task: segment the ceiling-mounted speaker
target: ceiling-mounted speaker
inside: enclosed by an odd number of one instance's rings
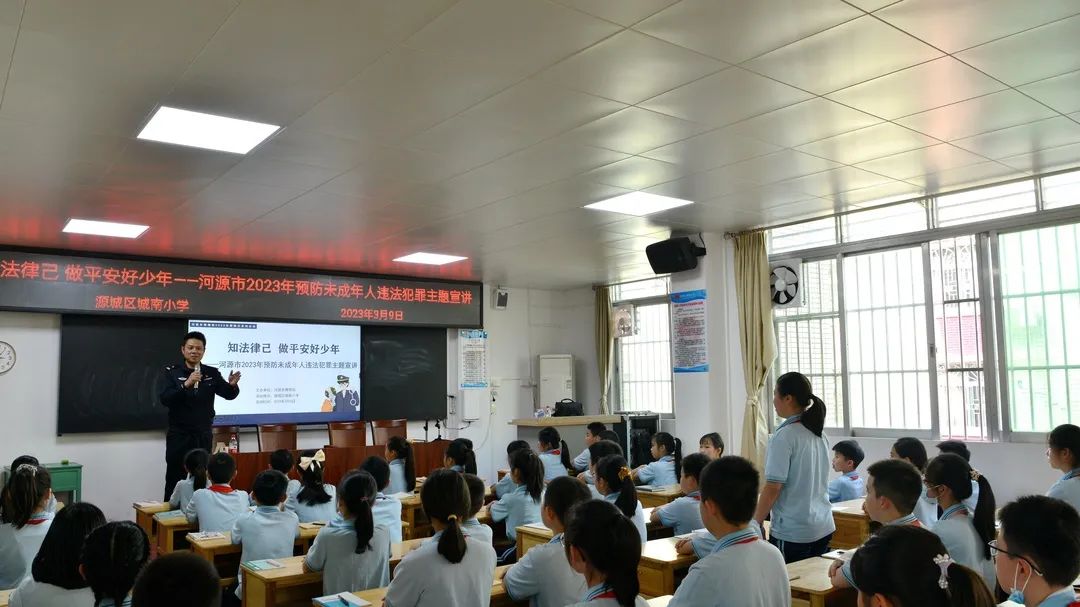
[[[688,237],[676,237],[646,246],[646,255],[655,274],[662,274],[678,272],[696,268],[698,264],[697,258],[706,254],[706,249],[693,243]]]

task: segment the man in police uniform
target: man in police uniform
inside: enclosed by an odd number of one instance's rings
[[[357,391],[349,388],[349,378],[344,375],[337,375],[338,389],[335,395],[333,412],[359,412],[359,395]]]
[[[230,372],[227,382],[216,368],[200,364],[205,352],[206,338],[201,332],[190,332],[185,335],[181,350],[184,362],[167,366],[161,371],[159,398],[162,404],[169,409],[169,425],[166,438],[166,483],[164,497],[166,501],[170,498],[175,484],[185,477],[184,459],[188,451],[196,448],[211,449],[213,420],[215,416],[214,403],[215,394],[232,401],[239,395],[238,381],[241,375],[238,371]]]

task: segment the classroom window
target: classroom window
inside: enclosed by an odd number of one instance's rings
[[[938,225],[942,227],[976,222],[1036,211],[1035,185],[1033,179],[936,197],[936,205]]]
[[[834,217],[828,217],[824,219],[808,221],[794,225],[780,227],[768,230],[767,237],[769,252],[774,253],[812,248],[836,244],[839,240],[836,227],[836,221]]]
[[[923,204],[916,202],[907,202],[854,212],[841,216],[841,226],[844,243],[918,231],[927,229],[927,212]]]
[[[1049,209],[1066,207],[1080,204],[1080,170],[1068,173],[1060,174],[1046,177],[1041,180],[1043,203],[1044,208]]]
[[[670,353],[670,312],[668,298],[670,282],[668,277],[653,279],[612,286],[612,299],[615,305],[630,304],[634,306],[636,334],[616,339],[614,367],[614,399],[617,404],[616,409],[623,411],[650,411],[658,413],[673,413],[672,371]]]

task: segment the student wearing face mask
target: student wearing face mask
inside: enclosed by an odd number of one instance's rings
[[[890,454],[891,459],[901,459],[915,466],[921,473],[925,473],[928,457],[925,447],[918,438],[904,437],[897,440],[892,447]],[[914,511],[915,515],[923,526],[931,528],[938,518],[938,504],[936,498],[931,496],[924,492],[917,504]]]
[[[1008,504],[1000,511],[1000,528],[992,545],[999,584],[1010,593],[1009,599],[1016,603],[1033,607],[1066,607],[1077,604],[1078,598],[1071,585],[1080,573],[1080,515],[1068,504],[1060,500],[1042,496],[1026,496]]]

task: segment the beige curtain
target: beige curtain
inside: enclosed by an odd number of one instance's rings
[[[740,339],[743,361],[744,382],[747,395],[741,450],[743,456],[763,470],[766,445],[768,435],[766,419],[760,399],[771,366],[776,356],[775,336],[772,321],[772,305],[768,282],[770,273],[763,231],[736,235],[734,246],[735,277],[740,325]]]
[[[596,310],[595,323],[595,336],[600,385],[601,389],[600,399],[600,414],[610,414],[610,407],[608,399],[614,341],[614,329],[612,323],[612,309],[609,287],[596,287],[595,292],[595,306]]]

